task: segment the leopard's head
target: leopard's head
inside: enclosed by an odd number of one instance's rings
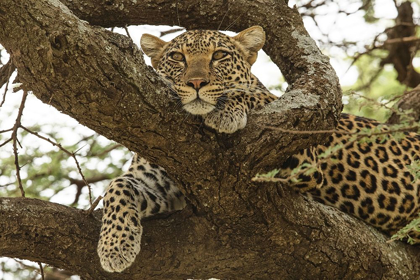
[[[233,38],[217,31],[207,30],[198,30],[188,31],[180,35],[168,43],[150,34],[144,34],[141,39],[141,46],[143,50],[151,59],[152,65],[161,76],[167,81],[179,97],[185,110],[191,114],[200,115],[205,115],[224,106],[229,96],[238,91],[244,91],[252,85],[259,82],[251,73],[251,65],[257,60],[257,53],[265,43],[265,33],[260,26],[255,26],[242,31]]]

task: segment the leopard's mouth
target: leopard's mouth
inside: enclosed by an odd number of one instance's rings
[[[190,113],[196,115],[204,115],[209,113],[215,109],[217,107],[216,106],[205,101],[201,99],[198,98],[188,103],[183,105],[184,110],[185,110]]]

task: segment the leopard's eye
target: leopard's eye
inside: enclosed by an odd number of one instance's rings
[[[169,57],[174,60],[177,61],[184,61],[185,59],[184,55],[181,53],[177,52],[174,52],[170,53]]]
[[[229,53],[225,51],[220,50],[218,51],[217,51],[214,53],[212,58],[214,59],[212,60],[219,60],[226,57],[228,54],[229,56]]]

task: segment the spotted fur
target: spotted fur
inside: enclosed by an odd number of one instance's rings
[[[405,139],[398,140],[392,136],[372,138],[368,141],[354,141],[351,136],[365,129],[378,129],[384,131],[390,129],[372,120],[343,114],[337,132],[329,137],[328,143],[303,150],[292,156],[283,164],[280,175],[287,179],[294,168],[304,163],[309,163],[318,167],[315,173],[299,175],[298,182],[291,180],[290,185],[297,190],[321,202],[335,207],[359,218],[382,231],[392,234],[419,215],[420,207],[420,180],[416,180],[406,167],[420,158],[420,136],[413,133],[405,133]],[[179,99],[184,109],[192,114],[201,115],[206,125],[221,133],[233,133],[246,126],[248,110],[262,106],[276,99],[258,80],[250,71],[265,40],[264,30],[257,26],[246,29],[233,38],[216,31],[202,30],[189,31],[166,43],[155,36],[144,34],[141,40],[141,45],[144,52],[151,57],[153,66],[170,87],[175,98]],[[110,272],[121,272],[132,264],[140,250],[142,227],[139,221],[144,217],[159,213],[183,209],[186,199],[160,166],[153,165],[136,155],[128,172],[113,180],[107,189],[104,199],[104,212],[98,250],[98,254],[104,269]],[[342,149],[326,160],[320,160],[317,156],[338,144],[342,145]],[[418,243],[420,236],[413,236]]]
[[[180,210],[185,207],[185,198],[169,177],[163,168],[150,163],[136,154],[133,159],[128,171],[119,177],[112,180],[107,189],[103,200],[104,206],[104,211],[102,221],[102,226],[97,250],[102,266],[106,271],[113,272],[121,272],[133,263],[140,250],[140,246],[142,233],[141,219],[153,215],[170,211]]]
[[[330,136],[326,144],[303,150],[289,158],[283,165],[281,169],[281,177],[288,177],[293,169],[305,163],[318,166],[317,171],[310,175],[302,175],[298,177],[299,181],[291,181],[290,184],[296,189],[322,203],[333,206],[345,212],[360,218],[375,227],[389,234],[393,234],[419,215],[420,211],[420,180],[416,180],[407,167],[415,161],[420,160],[420,135],[414,133],[406,132],[404,138],[399,140],[388,134],[360,139],[354,137],[358,133],[373,130],[377,132],[390,130],[387,126],[370,119],[350,115],[342,114],[337,130],[341,131]],[[337,147],[338,145],[342,147],[329,158],[322,160],[317,157],[331,147]],[[413,232],[415,241],[420,242],[420,235]]]

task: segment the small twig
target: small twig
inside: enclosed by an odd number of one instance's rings
[[[383,103],[382,102],[378,102],[376,99],[370,98],[361,94],[356,92],[356,91],[353,90],[347,95],[352,96],[356,96],[357,98],[364,99],[368,101],[370,105],[375,105],[379,107],[385,108],[385,109],[397,114],[400,112],[394,108],[387,105],[391,103],[391,102],[400,97],[402,97],[402,95],[397,96],[391,99],[387,102]]]
[[[87,136],[86,136],[82,138],[73,145],[77,145],[84,141],[87,141],[92,138],[96,138],[94,137],[98,135],[95,133],[94,134]]]
[[[8,89],[9,81],[8,79],[5,86],[4,94],[3,92],[3,98],[0,104],[0,107],[2,107],[5,102]]]
[[[227,26],[225,30],[227,31],[242,17],[247,14],[248,14],[249,10],[248,10],[243,13],[238,15],[236,19],[235,19]]]
[[[43,267],[41,262],[38,262],[38,264],[40,268],[41,279],[44,280],[45,280]]]
[[[91,205],[89,209],[87,210],[86,211],[86,215],[91,215],[94,210],[100,201],[103,197],[101,196],[99,196]]]
[[[10,185],[14,185],[14,182],[10,182],[12,183],[3,184],[5,185],[0,185],[0,188],[4,188],[10,186]]]
[[[76,187],[76,193],[75,198],[72,204],[70,205],[75,205],[79,200],[81,193],[82,195],[82,190],[85,185],[86,187],[85,181],[76,179],[69,177],[66,178],[70,181],[70,182],[71,185],[75,185]],[[109,176],[108,176],[104,174],[98,176],[86,179],[89,184],[94,183],[108,179],[109,179]]]
[[[89,152],[88,156],[93,156],[93,155],[97,157],[100,157],[107,154],[113,150],[117,148],[122,147],[122,145],[120,144],[115,144],[104,150],[99,153],[95,154],[93,154]]]
[[[360,139],[364,137],[355,137],[354,139],[349,141],[344,145],[328,155],[324,158],[318,160],[315,165],[311,165],[307,167],[303,168],[302,168],[297,172],[285,178],[269,178],[259,177],[255,176],[254,178],[250,179],[255,182],[276,182],[287,184],[293,180],[293,179],[297,179],[298,177],[306,172],[312,168],[318,169],[321,164],[326,162],[329,159],[336,154],[336,152],[344,149],[347,147],[352,146],[355,141]]]
[[[51,96],[48,102],[46,103],[50,105],[51,105],[52,100],[54,96],[54,92],[52,92]]]
[[[224,20],[226,16],[229,12],[229,7],[230,9],[229,4],[229,2],[226,2],[227,7],[226,11],[223,16],[220,23],[219,24],[218,28],[217,29],[217,30],[221,30],[221,27]]]
[[[124,28],[128,37],[132,40],[132,37],[131,37],[129,32],[128,29],[127,25],[125,25]]]
[[[14,139],[10,138],[4,142],[1,144],[0,143],[0,147],[4,146],[5,145],[9,142],[13,140]]]
[[[73,152],[72,155],[73,159],[74,158],[76,165],[80,175],[81,175],[82,178],[88,188],[89,196],[89,202],[92,206],[92,192],[90,184],[88,183],[84,176],[78,161],[77,162],[76,156]]]
[[[11,139],[13,139],[13,149],[15,160],[16,175],[18,180],[18,186],[21,192],[22,197],[25,197],[25,192],[22,185],[22,182],[20,174],[20,168],[19,164],[18,155],[17,144],[19,143],[17,137],[17,132],[19,128],[21,125],[21,119],[27,96],[27,91],[24,91],[16,120],[14,125],[12,134]]]
[[[163,36],[178,32],[185,30],[185,28],[174,28],[176,29],[172,29],[165,31],[161,31],[160,33],[160,37],[164,37]]]
[[[385,45],[401,43],[407,43],[412,41],[416,41],[420,40],[419,38],[415,37],[406,37],[391,39],[387,39],[386,41],[382,42],[379,41],[379,37],[384,34],[385,34],[391,30],[401,26],[412,26],[412,24],[402,23],[387,28],[383,30],[383,31],[376,35],[372,41],[371,46],[370,48],[367,48],[365,52],[359,53],[353,58],[353,60],[348,69],[355,64],[357,60],[363,56],[368,54],[372,52],[377,49],[382,49],[386,46]],[[380,43],[377,45],[378,41]],[[373,56],[372,53],[371,56]]]
[[[2,130],[0,132],[0,134],[11,131],[14,129],[12,128],[4,130]]]
[[[420,41],[420,38],[419,38],[415,36],[410,36],[412,37],[406,37],[390,39],[386,40],[383,44],[385,45],[390,44],[394,44],[407,43],[416,42]]]
[[[10,80],[10,78],[16,68],[14,64],[12,63],[12,59],[10,58],[8,62],[1,68],[0,69],[0,87],[4,85],[2,84],[6,84],[3,96],[3,98],[0,104],[0,107],[2,107],[5,102],[9,84]]]
[[[178,4],[178,0],[176,2],[176,13],[178,22],[178,26],[181,26],[179,15]]]
[[[395,129],[391,129],[383,131],[378,132],[366,133],[354,132],[343,130],[334,129],[332,130],[326,130],[306,131],[302,131],[285,129],[277,127],[269,126],[263,126],[266,128],[274,130],[278,130],[284,133],[301,134],[317,134],[334,133],[348,135],[355,135],[363,137],[377,136],[394,133],[399,132],[409,132],[413,129],[419,129],[420,125],[414,125],[412,126]]]

